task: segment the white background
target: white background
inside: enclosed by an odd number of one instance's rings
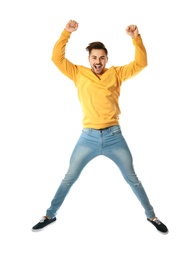
[[[189,171],[188,158],[189,132],[188,115],[189,111],[188,94],[189,81],[188,76],[188,10],[186,1],[150,1],[145,0],[125,1],[121,0],[113,1],[76,1],[45,0],[31,1],[21,0],[15,1],[7,0],[0,3],[0,120],[0,164],[1,254],[3,260],[17,259],[22,260],[38,259],[95,260],[114,259],[118,260],[127,259],[163,260],[174,259],[189,260],[188,245],[188,175]],[[125,64],[133,60],[134,50],[130,37],[125,34],[125,27],[130,24],[137,24],[148,53],[148,67],[136,77],[123,84],[120,101],[121,113],[120,121],[123,133],[133,154],[135,169],[146,190],[157,215],[168,227],[170,231],[168,235],[162,235],[147,221],[142,208],[117,168],[112,162],[104,157],[96,158],[86,166],[81,176],[68,195],[57,216],[57,222],[42,232],[33,233],[31,229],[45,213],[55,192],[67,169],[71,153],[80,134],[82,117],[76,89],[71,81],[58,71],[51,60],[52,49],[69,19],[74,19],[79,22],[79,29],[72,35],[67,48],[67,58],[74,63],[88,66],[86,47],[90,42],[99,40],[105,44],[109,52],[108,66]]]

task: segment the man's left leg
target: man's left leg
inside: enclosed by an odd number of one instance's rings
[[[116,127],[112,127],[110,133],[105,140],[108,139],[107,146],[106,145],[106,141],[105,143],[103,151],[103,155],[111,159],[117,165],[126,181],[130,186],[143,207],[144,208],[147,219],[149,221],[160,231],[164,233],[168,232],[167,228],[156,216],[153,208],[149,200],[145,190],[141,182],[138,178],[134,170],[132,156],[128,146],[123,136],[119,127],[120,126],[114,126]]]

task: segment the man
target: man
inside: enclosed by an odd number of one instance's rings
[[[83,129],[80,137],[71,155],[69,168],[54,197],[49,208],[47,209],[46,214],[31,230],[36,231],[41,230],[48,225],[56,221],[56,216],[58,211],[70,189],[79,176],[81,172],[88,162],[100,155],[103,155],[114,161],[119,168],[124,178],[133,191],[143,207],[148,221],[154,225],[161,233],[168,233],[168,229],[156,216],[145,191],[134,170],[133,165],[132,156],[125,140],[122,134],[119,122],[119,117],[120,111],[118,99],[119,99],[121,84],[126,80],[134,76],[147,66],[147,56],[146,51],[136,25],[131,25],[126,28],[126,32],[132,39],[133,44],[135,48],[135,57],[133,61],[123,66],[111,67],[107,70],[106,66],[108,59],[108,51],[102,42],[92,42],[86,49],[89,53],[88,58],[91,68],[88,68],[71,63],[65,56],[66,45],[72,33],[78,29],[78,23],[71,19],[67,24],[60,37],[53,48],[52,60],[59,70],[73,81],[77,89],[79,100],[81,104],[83,113]]]

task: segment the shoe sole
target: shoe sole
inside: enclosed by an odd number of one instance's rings
[[[53,221],[53,222],[49,224],[42,228],[38,229],[33,229],[33,227],[31,231],[34,232],[38,232],[42,231],[49,226],[56,223],[56,221]]]

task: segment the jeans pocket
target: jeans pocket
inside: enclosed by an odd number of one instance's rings
[[[119,125],[118,125],[111,127],[111,129],[110,130],[112,135],[120,134],[121,133],[121,129]]]
[[[82,131],[83,133],[90,134],[91,133],[91,129],[89,128],[83,128]]]

